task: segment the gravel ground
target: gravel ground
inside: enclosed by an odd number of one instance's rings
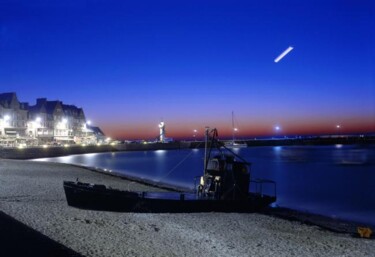
[[[0,159],[0,210],[50,238],[85,256],[195,256],[284,256],[374,256],[375,240],[354,238],[347,234],[336,233],[324,230],[317,227],[262,214],[212,213],[177,214],[161,214],[119,213],[82,210],[67,206],[62,184],[64,180],[73,180],[77,178],[85,182],[106,184],[114,188],[150,191],[164,191],[155,188],[69,165],[54,163],[10,160]]]

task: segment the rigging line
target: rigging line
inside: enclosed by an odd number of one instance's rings
[[[228,148],[223,144],[222,146],[228,151],[238,158],[242,160],[245,164],[249,165],[250,163],[246,161],[243,157],[240,156],[230,149]]]
[[[217,136],[218,138],[217,132],[216,130],[216,134],[213,135],[211,141],[211,146],[208,157],[209,156],[210,157],[211,152],[214,141],[216,144],[217,150],[222,154],[225,152],[219,147],[223,147],[226,150],[232,154],[236,157],[243,161],[245,164],[250,165],[252,164],[248,162],[244,159],[244,158],[240,156],[233,151],[227,147],[226,147],[224,143],[218,141]]]
[[[168,176],[179,166],[189,157],[193,154],[193,151],[192,151],[186,156],[178,163],[170,170],[164,175],[160,177],[159,176],[159,180],[167,177]],[[202,143],[201,141],[196,147],[198,148]]]
[[[234,124],[237,128],[241,128],[241,125],[237,118],[235,114],[233,115],[234,119]]]

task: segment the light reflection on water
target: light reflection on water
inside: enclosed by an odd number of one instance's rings
[[[255,147],[236,149],[236,153],[252,163],[252,178],[261,178],[270,179],[277,182],[277,205],[290,208],[296,209],[354,220],[375,225],[375,146],[361,147],[354,145],[331,146],[299,146]],[[204,153],[203,149],[185,149],[183,150],[168,150],[129,152],[105,153],[77,155],[62,157],[38,159],[45,161],[51,161],[78,164],[109,169],[121,173],[185,187],[194,187],[194,177],[203,174],[203,159]]]

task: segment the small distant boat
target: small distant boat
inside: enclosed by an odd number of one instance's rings
[[[195,187],[195,192],[153,192],[125,191],[110,188],[104,185],[92,184],[75,181],[64,181],[63,185],[68,205],[83,209],[124,212],[154,212],[161,213],[166,212],[170,213],[183,212],[253,212],[261,209],[276,201],[276,185],[274,181],[258,179],[259,180],[250,180],[250,163],[248,163],[239,156],[229,150],[229,153],[224,153],[220,143],[217,139],[217,129],[210,130],[206,129],[206,136],[204,165],[204,175],[199,177],[199,185]],[[271,186],[272,194],[266,194],[262,191],[267,187],[266,183]],[[221,153],[212,157],[214,146]],[[249,188],[250,184],[255,184],[254,192],[249,192]]]
[[[233,141],[229,141],[231,142],[225,142],[225,147],[230,148],[246,148],[247,146],[247,144],[245,143],[237,143]]]
[[[245,143],[241,143],[235,142],[235,133],[238,129],[235,127],[234,120],[234,113],[232,110],[232,141],[228,141],[224,143],[225,147],[230,148],[243,148],[247,147],[247,144]]]

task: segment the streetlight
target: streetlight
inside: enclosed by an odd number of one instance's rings
[[[276,138],[278,136],[280,131],[281,131],[281,127],[278,125],[277,124],[274,128],[274,129],[276,132]]]
[[[88,119],[84,125],[85,137],[85,141],[88,142],[89,140],[89,132],[91,132],[91,127],[90,129],[91,121],[89,120]]]
[[[9,115],[5,115],[3,119],[4,121],[4,126],[9,126],[10,116]]]
[[[193,136],[195,141],[196,141],[196,136],[197,130],[195,129],[192,131],[194,132]]]
[[[233,128],[232,137],[232,141],[233,145],[236,137],[236,133],[238,132],[238,128]]]
[[[66,118],[62,118],[60,122],[57,125],[57,127],[59,131],[57,132],[58,134],[61,138],[61,140],[65,140],[68,139],[69,135],[69,128],[68,119]]]
[[[38,130],[41,126],[41,119],[40,117],[36,117],[35,121],[34,122],[34,138],[37,138],[38,136]]]
[[[336,126],[337,132],[338,137],[340,134],[341,125],[339,124],[337,124]]]

